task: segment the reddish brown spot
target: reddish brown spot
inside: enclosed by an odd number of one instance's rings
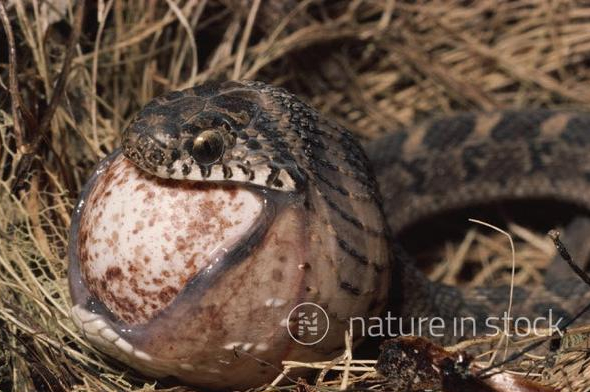
[[[143,247],[139,245],[137,245],[134,249],[134,256],[137,258],[141,257],[143,249]]]
[[[188,245],[188,243],[186,239],[180,236],[177,236],[176,241],[176,245],[175,243],[176,249],[177,251],[182,252],[187,249]]]
[[[120,279],[122,276],[122,271],[120,267],[114,266],[116,267],[111,267],[107,268],[106,273],[105,275],[106,279],[111,280]]]
[[[237,187],[232,186],[232,187],[227,186],[225,190],[226,190],[232,200],[237,196]]]
[[[185,262],[185,268],[186,268],[192,271],[195,269],[196,265],[195,260],[197,255],[193,254],[190,259]]]
[[[142,307],[138,307],[130,298],[126,297],[120,297],[116,299],[117,306],[123,310],[122,319],[128,322],[135,322],[138,313],[144,317],[146,316],[145,312]]]
[[[152,200],[155,196],[155,192],[150,190],[151,191],[148,191],[145,198],[144,197],[144,201],[148,201]]]
[[[159,299],[164,303],[168,303],[177,295],[178,291],[177,289],[171,286],[166,286],[168,287],[163,288],[158,295]]]
[[[132,232],[133,234],[137,234],[140,231],[145,227],[145,225],[143,221],[137,221],[135,224],[134,228]]]
[[[105,171],[102,177],[102,185],[101,189],[96,188],[101,194],[104,190],[104,188],[108,188],[111,183],[112,183],[116,176],[115,175],[116,172],[112,170],[109,170]]]
[[[115,185],[116,187],[120,187],[126,182],[127,178],[127,176],[124,176],[121,178],[117,181],[116,181]]]
[[[143,260],[145,264],[149,263],[151,260],[151,258],[150,257],[146,255]]]

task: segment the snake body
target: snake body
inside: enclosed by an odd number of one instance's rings
[[[481,325],[487,316],[505,310],[509,293],[508,289],[482,288],[468,293],[429,281],[416,268],[394,237],[404,229],[421,219],[437,213],[496,200],[540,198],[564,200],[590,209],[590,132],[590,116],[582,113],[557,111],[511,111],[486,114],[466,114],[434,120],[415,129],[395,132],[369,144],[363,149],[350,132],[328,119],[287,91],[259,82],[244,81],[208,84],[158,97],[143,108],[122,135],[123,154],[144,173],[173,181],[169,185],[207,182],[248,187],[270,200],[278,199],[276,217],[283,211],[293,211],[307,222],[292,232],[306,243],[300,244],[311,258],[300,266],[307,276],[298,297],[320,304],[327,310],[334,329],[334,335],[312,350],[311,358],[321,358],[338,350],[349,317],[373,317],[386,308],[401,317],[440,317],[446,320],[464,316],[474,317]],[[551,287],[515,288],[514,301],[521,315],[534,316],[549,309],[561,314],[573,314],[576,304],[590,299],[590,294],[584,284],[572,278]],[[145,326],[149,338],[127,337],[135,344],[148,347],[185,315],[193,311],[186,301],[206,288],[213,288],[221,273],[239,269],[241,261],[234,263],[208,275],[196,274],[191,290],[186,289],[164,314],[175,322],[155,321],[157,327]],[[245,386],[244,380],[231,381],[210,373],[202,383],[193,374],[170,368],[169,362],[162,361],[158,366],[184,380],[208,386]],[[269,377],[267,372],[260,378],[254,377],[252,368],[236,370],[237,377],[249,376],[252,384]],[[100,295],[86,290],[75,302],[101,301]],[[253,252],[260,246],[249,241],[248,248]],[[443,340],[454,341],[459,337],[448,334]],[[110,324],[120,326],[112,316]],[[285,283],[267,283],[279,287]],[[269,225],[260,230],[263,236]]]

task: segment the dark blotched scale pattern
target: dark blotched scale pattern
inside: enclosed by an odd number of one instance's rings
[[[395,234],[433,214],[501,200],[547,198],[575,203],[590,210],[590,155],[588,151],[590,140],[590,114],[571,111],[527,110],[490,113],[467,113],[434,120],[412,129],[400,130],[366,145],[367,155],[371,158],[381,190],[385,214]],[[413,271],[413,267],[407,267],[399,281],[404,302],[401,306],[406,316],[437,313],[443,315],[473,315],[478,321],[490,315],[500,315],[507,310],[510,291],[508,287],[480,288],[465,295],[458,290],[441,285],[434,285]],[[583,281],[573,278],[546,286],[514,287],[513,310],[516,314],[531,317],[539,316],[538,311],[552,309],[555,314],[571,315],[576,313],[580,304],[590,302],[590,291]]]

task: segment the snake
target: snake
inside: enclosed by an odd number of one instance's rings
[[[422,219],[490,202],[536,199],[562,201],[590,210],[590,114],[576,111],[539,109],[460,114],[433,119],[410,129],[394,131],[363,145],[347,130],[284,89],[256,81],[211,82],[156,97],[140,110],[122,134],[122,147],[99,164],[82,194],[74,213],[70,242],[70,290],[73,298],[72,319],[94,345],[143,373],[157,377],[173,376],[184,382],[215,389],[251,387],[273,380],[282,359],[324,360],[343,349],[343,338],[351,317],[376,318],[386,311],[401,318],[435,317],[449,323],[458,317],[472,317],[478,326],[485,326],[486,317],[504,312],[511,293],[515,314],[533,317],[551,310],[557,315],[573,315],[579,305],[590,300],[590,291],[575,275],[534,287],[481,287],[467,291],[428,280],[397,239],[400,233]],[[130,181],[129,206],[147,206],[158,213],[183,207],[172,200],[179,191],[222,198],[229,193],[242,201],[231,204],[248,226],[214,263],[184,276],[182,285],[159,292],[159,303],[147,298],[140,312],[128,297],[108,291],[125,272],[110,267],[101,272],[93,271],[91,245],[99,240],[95,232],[113,230],[111,221],[102,224],[101,215],[118,202],[111,196]],[[296,344],[285,332],[294,328],[284,313],[299,303],[316,303],[324,310],[330,333],[318,344]],[[179,220],[206,212],[186,203],[182,215],[170,215]],[[448,330],[441,339],[448,343],[459,339]],[[100,257],[116,253],[112,240]],[[201,246],[196,233],[187,238]],[[164,236],[176,237],[179,232],[164,232]],[[160,187],[154,192],[145,189],[146,185]],[[215,213],[229,209],[212,207]]]

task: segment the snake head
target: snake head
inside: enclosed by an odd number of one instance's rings
[[[199,181],[246,183],[282,191],[291,192],[301,188],[305,180],[305,176],[288,148],[290,135],[289,124],[282,115],[288,111],[280,107],[280,103],[257,89],[249,88],[248,82],[228,82],[224,83],[212,83],[166,94],[151,101],[139,112],[123,133],[122,144],[124,155],[145,171],[162,178],[183,179]]]

